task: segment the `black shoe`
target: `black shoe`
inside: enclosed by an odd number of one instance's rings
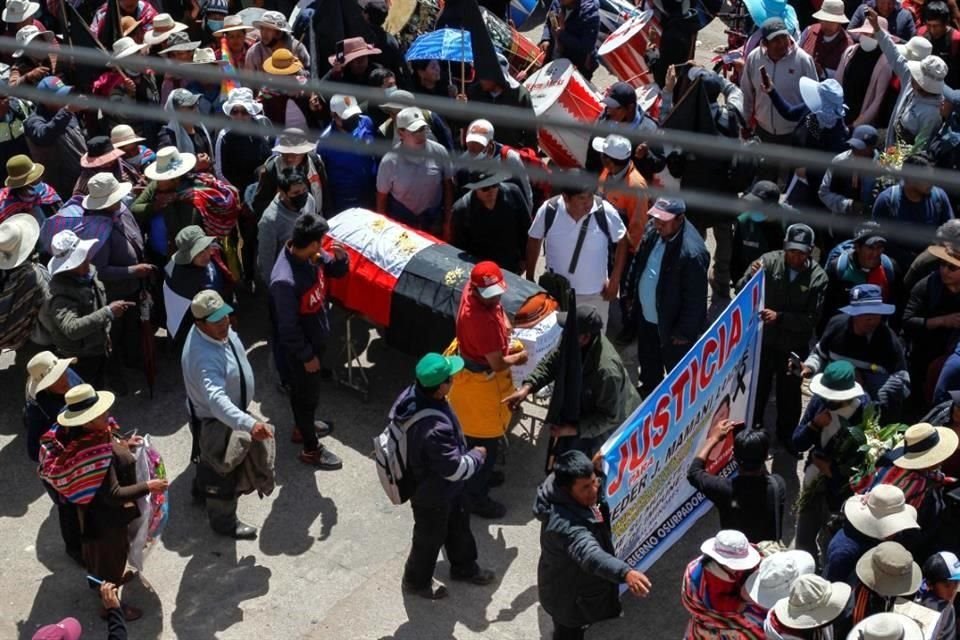
[[[444,585],[433,579],[430,585],[423,587],[415,587],[406,583],[402,583],[402,589],[404,593],[418,596],[430,600],[439,600],[448,597],[448,590]]]
[[[300,461],[318,468],[322,470],[337,470],[341,469],[343,465],[342,460],[328,449],[321,445],[317,450],[309,452],[303,450],[299,455]]]
[[[485,519],[498,519],[503,517],[506,513],[506,507],[502,504],[491,499],[487,499],[476,504],[471,505],[469,509],[471,513]]]
[[[495,581],[496,575],[492,570],[479,568],[476,573],[470,576],[458,576],[457,574],[451,573],[451,578],[456,581],[465,582],[480,586],[488,585]]]
[[[221,528],[213,527],[214,532],[220,535],[233,538],[239,540],[251,540],[256,538],[258,530],[254,527],[246,524],[241,521],[237,520],[233,527],[220,529]]]
[[[499,470],[495,470],[490,473],[488,484],[488,488],[495,488],[503,485],[505,481],[505,473]]]

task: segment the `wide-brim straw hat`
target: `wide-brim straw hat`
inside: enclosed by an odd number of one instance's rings
[[[151,180],[161,181],[174,179],[187,174],[196,166],[197,158],[195,154],[186,152],[181,153],[176,147],[170,146],[160,149],[157,153],[157,159],[144,170],[144,176]]]
[[[918,623],[905,615],[894,612],[882,612],[867,617],[856,624],[846,636],[846,640],[924,640],[923,632]]]
[[[98,391],[88,384],[82,384],[70,389],[65,396],[65,409],[57,417],[58,424],[65,427],[71,427],[82,426],[107,412],[113,405],[115,401],[115,395],[108,391]]]
[[[932,245],[927,248],[928,252],[935,257],[948,263],[954,266],[960,267],[960,254],[953,253],[950,249],[942,245]]]
[[[25,262],[33,252],[40,234],[39,224],[32,214],[23,213],[10,216],[0,224],[0,270],[8,270],[16,268]]]
[[[219,36],[232,31],[246,31],[253,30],[254,27],[249,25],[244,24],[242,18],[238,15],[233,15],[231,16],[225,16],[224,23],[222,28],[213,32],[213,35]]]
[[[916,592],[922,583],[922,571],[918,564],[914,562],[911,553],[898,543],[889,541],[881,543],[863,554],[856,564],[856,577],[872,591],[884,597],[907,596]]]
[[[858,531],[876,540],[882,540],[903,530],[919,528],[916,521],[917,511],[912,505],[906,504],[902,490],[892,485],[880,484],[865,494],[859,494],[849,497],[843,505],[843,513],[852,526]]]
[[[175,33],[180,33],[189,29],[188,25],[178,22],[174,22],[172,27],[159,33],[156,32],[156,20],[154,20],[152,29],[146,31],[143,36],[143,43],[149,46],[154,46],[166,42],[171,35]]]
[[[908,428],[904,435],[904,444],[890,453],[895,466],[908,470],[920,470],[938,466],[953,455],[957,449],[960,438],[954,430],[946,427],[935,427],[927,423],[919,423]]]
[[[839,617],[844,610],[852,592],[850,585],[842,582],[829,582],[813,573],[799,577],[791,586],[790,595],[778,601],[772,609],[780,622],[791,629],[801,630],[818,628],[829,623]]]
[[[31,358],[27,364],[28,378],[26,388],[27,395],[31,398],[36,398],[37,394],[45,390],[60,379],[70,366],[77,362],[77,358],[59,358],[50,351],[42,351]]]

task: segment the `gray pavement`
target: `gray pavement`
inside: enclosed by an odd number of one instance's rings
[[[413,360],[373,340],[363,357],[372,383],[369,403],[331,382],[323,388],[321,416],[336,419],[336,434],[324,441],[345,460],[343,471],[317,473],[296,461],[296,446],[290,443],[291,421],[286,399],[276,389],[271,363],[265,295],[242,298],[240,331],[257,375],[257,409],[278,428],[277,490],[268,498],[243,497],[239,516],[261,529],[258,540],[234,542],[212,535],[201,509],[190,503],[189,439],[178,364],[169,353],[160,353],[160,377],[153,400],[148,397],[140,372],[128,371],[132,394],[117,401],[115,415],[123,429],[152,435],[171,475],[171,519],[160,545],[147,560],[144,576],[150,587],[135,582],[125,589],[125,598],[146,611],[143,619],[130,624],[130,638],[240,639],[261,638],[530,639],[548,637],[552,626],[538,603],[536,584],[539,528],[529,509],[541,476],[546,444],[538,430],[533,442],[524,437],[521,426],[512,431],[506,457],[507,484],[493,493],[510,509],[502,521],[473,520],[482,564],[495,570],[500,578],[487,588],[452,583],[450,599],[433,603],[402,596],[399,583],[413,522],[408,506],[392,507],[381,491],[370,456],[371,438],[382,429],[387,408],[410,377]],[[105,624],[97,618],[98,600],[86,587],[85,573],[63,554],[55,512],[27,460],[21,419],[24,364],[34,351],[19,353],[15,365],[0,373],[0,466],[4,480],[0,486],[0,639],[29,637],[38,626],[72,615],[80,619],[90,638],[105,636]],[[591,638],[681,638],[687,621],[678,596],[683,568],[719,523],[713,510],[649,571],[654,591],[648,599],[624,598],[624,617],[597,625],[587,635]],[[722,31],[715,25],[701,35],[703,57],[722,40]],[[447,579],[448,564],[440,560],[438,578]],[[604,87],[610,80],[599,72],[596,85]]]

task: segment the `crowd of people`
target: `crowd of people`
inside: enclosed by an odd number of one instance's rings
[[[290,401],[289,436],[310,468],[334,471],[344,464],[321,440],[334,432],[336,416],[319,415],[331,331],[329,281],[349,274],[349,253],[327,237],[330,219],[364,208],[450,243],[476,260],[456,313],[456,343],[447,354],[426,354],[389,414],[408,446],[406,483],[397,494],[411,502],[415,524],[403,590],[435,600],[448,593],[432,576],[442,546],[454,580],[485,586],[496,576],[478,564],[469,516],[502,519],[507,508],[489,494],[506,479],[496,452],[524,399],[563,384],[576,359],[578,411],[550,423],[550,458],[532,510],[542,524],[539,594],[559,639],[582,638],[589,624],[620,614],[619,584],[640,596],[653,588],[646,576],[614,556],[597,451],[705,332],[710,318],[759,271],[765,272],[764,326],[753,425],[725,421],[706,438],[687,476],[719,509],[722,529],[687,568],[680,597],[691,618],[686,638],[919,639],[917,624],[894,609],[899,596],[941,612],[936,640],[957,637],[952,603],[960,576],[956,477],[960,470],[960,224],[953,216],[960,189],[935,184],[960,163],[960,10],[943,0],[770,3],[734,64],[717,72],[695,64],[676,38],[696,32],[681,2],[653,3],[664,30],[663,58],[653,66],[661,97],[657,115],[626,78],[598,88],[602,121],[619,131],[591,138],[584,168],[563,170],[569,180],[555,188],[524,170],[529,165],[561,172],[539,145],[530,94],[501,54],[494,68],[477,65],[468,82],[438,60],[404,61],[406,43],[384,29],[389,7],[380,0],[360,0],[365,35],[327,43],[313,36],[311,7],[292,23],[270,0],[251,24],[226,0],[202,0],[193,12],[171,14],[150,0],[123,0],[98,6],[7,0],[2,31],[22,48],[0,56],[0,178],[0,348],[36,352],[26,365],[28,454],[57,510],[65,552],[101,582],[103,613],[117,635],[142,612],[119,599],[116,586],[130,581],[128,525],[140,516],[137,499],[167,491],[167,479],[138,477],[134,457],[144,438],[122,432],[111,411],[116,397],[129,394],[128,370],[150,368],[142,327],[162,327],[180,359],[196,474],[192,489],[216,534],[250,540],[258,531],[236,517],[239,495],[272,492],[276,428],[250,410],[258,380],[273,379]],[[558,348],[515,385],[510,372],[531,356],[510,338],[512,321],[504,309],[505,271],[537,281],[576,327],[574,357]],[[539,44],[547,62],[565,57],[588,80],[600,66],[598,0],[553,0]],[[672,128],[718,135],[748,147],[773,143],[832,155],[828,168],[758,159],[751,153],[716,159],[670,144],[637,143],[630,135]],[[90,73],[64,55],[37,53],[29,43],[56,44],[67,23],[86,18],[110,63]],[[274,371],[254,371],[234,327],[249,304],[269,307]],[[800,497],[791,511],[783,479],[766,469],[773,454],[804,463]],[[384,91],[383,103],[314,91],[311,78]],[[484,118],[466,119],[416,105],[420,95],[483,107]],[[705,190],[740,198],[737,210],[716,211],[686,203],[684,193]],[[85,96],[165,111],[164,120],[85,106]],[[716,475],[710,452],[731,441],[739,472],[734,480]],[[128,63],[133,55],[159,56],[181,65],[160,73]],[[495,104],[527,110],[530,120],[499,126]],[[35,637],[72,637],[75,621],[64,621]],[[795,549],[786,550],[783,520],[796,514]],[[218,69],[218,81],[193,77],[196,68]],[[498,160],[499,171],[470,167],[476,159]],[[692,100],[708,118],[681,118]],[[636,350],[639,372],[625,365],[623,351]],[[239,79],[237,70],[257,72],[263,85]],[[276,79],[294,79],[303,90],[278,89]],[[393,145],[381,158],[368,148],[374,141]],[[508,5],[490,0],[488,10],[507,18]],[[880,168],[911,169],[901,181]],[[25,87],[48,100],[15,97]]]

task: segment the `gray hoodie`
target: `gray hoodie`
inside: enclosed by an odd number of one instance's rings
[[[268,281],[277,257],[284,246],[290,240],[296,219],[303,213],[317,213],[315,201],[312,195],[308,195],[307,203],[301,211],[294,211],[285,207],[277,194],[264,211],[258,223],[258,249],[257,270],[260,276],[264,281]]]

